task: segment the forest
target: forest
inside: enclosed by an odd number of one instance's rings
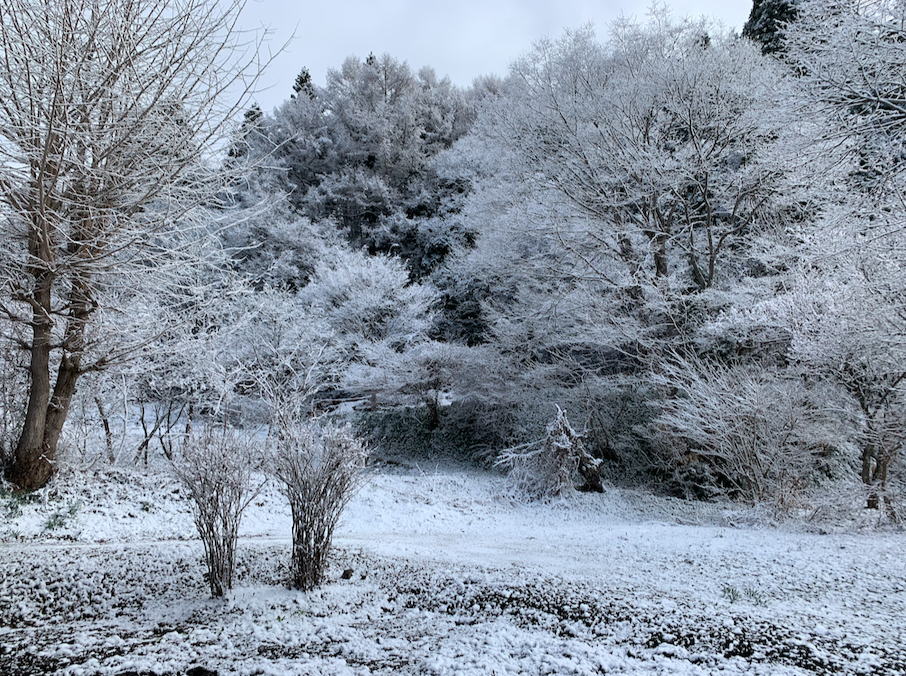
[[[235,28],[242,0],[0,0],[0,447],[0,611],[0,663],[11,674],[64,673],[58,651],[25,658],[30,613],[60,614],[62,599],[22,610],[22,566],[50,566],[23,529],[29,513],[45,521],[40,543],[104,492],[98,511],[144,511],[189,527],[142,526],[122,542],[201,540],[202,552],[129,555],[171,561],[153,575],[183,577],[191,566],[204,593],[235,598],[234,581],[283,581],[307,594],[336,578],[332,538],[347,506],[355,516],[354,538],[368,538],[369,510],[443,501],[442,517],[465,522],[502,497],[527,525],[538,515],[590,528],[623,494],[643,516],[655,504],[695,515],[697,527],[729,509],[734,519],[782,529],[869,527],[879,539],[840,544],[868,550],[894,617],[905,601],[885,553],[906,517],[906,9],[900,0],[757,0],[741,33],[655,5],[644,18],[571,28],[515,56],[507,75],[478,77],[468,88],[388,54],[351,55],[317,84],[303,65],[284,103],[269,113],[254,104],[254,84],[267,67],[263,39]],[[719,664],[689,660],[705,636],[674,640],[691,615],[661,627],[649,608],[638,655],[612,630],[623,661],[552,672],[539,661],[500,663],[521,673],[636,673],[661,658],[687,666],[671,673],[735,673],[732,658],[787,665],[791,673],[863,673],[864,654],[840,663],[846,632],[821,656],[767,648],[793,641],[777,617],[725,639]],[[557,621],[613,626],[646,605],[580,607],[574,579],[563,569],[554,592]],[[417,665],[346,655],[342,670],[318,652],[322,673],[492,673],[488,663]],[[115,661],[128,650],[97,644],[65,673],[183,674],[185,663]],[[271,564],[270,543],[243,555],[241,520],[253,519],[256,536],[277,537],[259,508],[277,494],[293,547],[289,564]],[[495,567],[466,606],[418,597],[430,583],[406,568],[409,602],[448,615],[487,604],[504,577]],[[375,586],[396,578],[384,558],[404,551],[354,550],[345,539],[339,552],[376,571]],[[761,614],[764,591],[716,582],[710,593]],[[426,484],[395,468],[451,464],[465,472]],[[884,635],[873,673],[897,673],[906,659]],[[311,608],[316,617],[334,617],[348,594],[328,585]],[[246,673],[297,673],[304,656],[281,652],[279,661]],[[143,496],[140,509],[112,505],[122,480]],[[400,528],[420,533],[422,516],[400,517]],[[583,551],[603,535],[578,536],[573,547]],[[157,484],[182,492],[174,508]],[[93,574],[109,576],[104,558]]]
[[[319,86],[303,67],[287,100],[269,116],[251,104],[226,146],[207,148],[231,123],[204,77],[226,77],[187,70],[197,45],[155,55],[164,73],[107,121],[109,98],[142,82],[127,76],[105,91],[102,68],[81,71],[51,108],[31,109],[18,65],[51,96],[56,72],[39,72],[37,61],[8,64],[3,75],[4,182],[0,449],[12,483],[35,490],[50,478],[62,437],[75,461],[134,462],[141,453],[171,453],[194,420],[249,427],[270,425],[275,396],[292,403],[300,417],[341,417],[373,444],[397,453],[452,454],[491,463],[503,451],[543,438],[559,407],[584,434],[584,450],[608,482],[640,484],[695,500],[722,497],[793,511],[853,490],[897,520],[903,508],[904,376],[904,163],[906,62],[900,6],[885,1],[846,9],[827,1],[800,5],[765,0],[757,4],[742,36],[656,9],[646,21],[622,20],[601,39],[589,25],[541,42],[513,62],[507,78],[480,78],[463,90],[426,68],[417,73],[391,55],[350,57]],[[139,448],[117,444],[117,431],[138,421],[146,434]],[[81,122],[74,103],[87,91],[94,97]],[[787,26],[778,8],[796,8],[797,21]],[[73,50],[71,69],[93,65]],[[7,53],[26,57],[25,45],[6,44]]]

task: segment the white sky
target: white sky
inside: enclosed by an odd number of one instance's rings
[[[379,56],[385,53],[408,63],[414,71],[426,65],[434,68],[439,77],[449,76],[456,85],[468,86],[476,76],[491,74],[505,75],[512,60],[530,49],[533,42],[543,36],[559,36],[563,30],[593,21],[600,37],[604,35],[610,22],[621,15],[644,17],[650,0],[413,0],[316,0],[312,2],[281,0],[249,0],[241,22],[246,29],[269,27],[273,32],[268,44],[275,51],[295,34],[295,38],[266,72],[256,101],[268,112],[291,95],[294,79],[303,66],[308,68],[316,84],[324,85],[328,68],[339,68],[346,57],[352,55],[363,59],[371,52]],[[669,4],[675,16],[710,16],[740,31],[751,9],[752,0],[673,0]]]

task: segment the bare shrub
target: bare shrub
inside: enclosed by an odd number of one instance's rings
[[[723,494],[740,498],[753,505],[769,505],[783,512],[804,506],[828,458],[828,449],[833,449],[833,424],[828,415],[828,401],[822,401],[797,378],[784,378],[756,365],[728,366],[678,358],[675,363],[664,365],[657,380],[669,395],[664,398],[653,428],[655,437],[680,483],[692,483],[691,490],[713,495]]]
[[[256,483],[255,476],[261,465],[260,458],[250,437],[232,428],[222,426],[213,428],[207,427],[189,438],[182,452],[174,454],[172,464],[174,474],[187,490],[193,503],[195,524],[204,545],[208,580],[212,597],[223,597],[232,586],[238,531],[243,512],[264,483]]]
[[[506,468],[515,493],[531,500],[548,500],[574,491],[580,472],[585,479],[586,487],[593,483],[592,490],[600,490],[600,480],[597,475],[599,461],[591,458],[585,451],[582,442],[582,435],[573,430],[564,411],[557,407],[557,417],[548,427],[545,439],[503,451],[495,464]]]
[[[363,482],[367,451],[363,443],[354,437],[349,427],[329,423],[321,425],[305,422],[298,416],[279,416],[271,472],[280,481],[284,493],[290,504],[293,522],[292,533],[291,587],[309,591],[322,583],[335,526],[344,508]]]

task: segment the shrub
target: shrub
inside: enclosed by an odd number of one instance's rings
[[[319,425],[303,422],[299,416],[279,416],[272,463],[272,473],[279,481],[291,508],[293,524],[292,531],[291,587],[308,591],[322,583],[334,529],[343,510],[363,480],[367,451],[364,445],[352,435],[349,427],[330,424]]]
[[[653,437],[657,438],[668,462],[673,462],[679,483],[696,484],[689,489],[740,498],[753,505],[766,503],[783,513],[802,505],[809,492],[820,479],[822,463],[832,439],[827,431],[834,429],[828,413],[830,404],[796,377],[785,378],[757,365],[744,366],[713,364],[691,359],[663,365],[661,374],[656,379],[667,393],[660,405],[661,410],[653,427]]]
[[[70,503],[65,509],[61,508],[56,510],[48,516],[44,523],[44,529],[49,531],[65,528],[68,524],[76,515],[81,506],[81,502],[77,500]]]
[[[242,513],[264,484],[255,484],[256,471],[260,469],[260,457],[250,439],[232,428],[224,426],[214,428],[208,427],[188,439],[182,453],[174,453],[172,465],[175,476],[187,490],[193,503],[195,524],[204,545],[208,580],[212,597],[222,597],[232,586],[238,531]]]
[[[503,451],[496,464],[507,468],[509,477],[517,494],[532,500],[548,500],[574,491],[578,474],[585,478],[585,489],[601,490],[597,470],[600,461],[592,459],[585,451],[582,444],[582,436],[573,430],[564,412],[557,406],[557,417],[548,427],[545,440]]]

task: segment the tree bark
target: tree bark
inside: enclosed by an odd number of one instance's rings
[[[116,459],[114,451],[113,437],[108,414],[99,396],[95,396],[94,400],[100,416],[104,430],[106,447],[109,462],[114,463]]]
[[[13,484],[26,491],[34,490],[46,484],[52,474],[56,448],[46,448],[44,444],[46,422],[51,396],[50,363],[52,324],[50,316],[52,276],[49,272],[35,272],[35,290],[32,302],[32,340],[30,350],[29,377],[29,394],[25,419],[8,477]]]
[[[50,358],[53,321],[50,316],[52,277],[51,273],[43,272],[35,275],[36,281],[33,316],[33,338],[31,350],[29,398],[25,421],[9,476],[10,481],[23,490],[30,491],[43,487],[53,475],[58,445],[81,371],[81,357],[84,350],[86,324],[93,309],[89,280],[84,278],[75,283],[70,294],[70,311],[64,336],[62,356],[51,393]]]
[[[870,487],[873,483],[873,479],[875,459],[874,444],[870,444],[862,451],[862,462],[861,477],[863,484]],[[874,491],[870,491],[867,501],[867,509],[877,509],[877,497],[874,493]]]

